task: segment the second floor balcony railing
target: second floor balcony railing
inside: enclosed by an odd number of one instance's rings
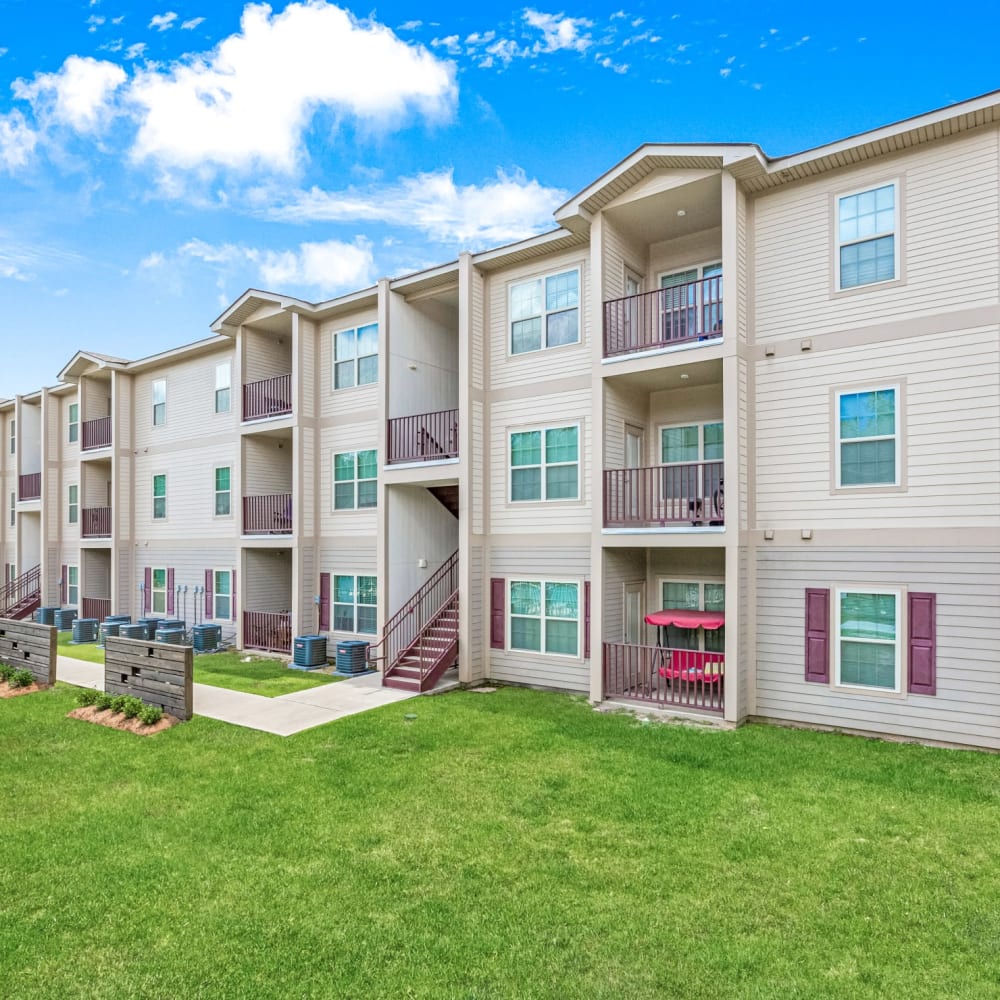
[[[604,357],[610,358],[692,342],[705,341],[722,337],[722,275],[717,275],[703,279],[609,301],[604,304]]]
[[[458,409],[450,409],[391,419],[387,422],[387,447],[389,464],[426,461],[434,461],[458,457]]]
[[[19,476],[18,487],[18,499],[23,501],[39,499],[41,495],[41,474],[38,472]]]
[[[112,508],[108,507],[100,507],[98,508],[82,508],[82,517],[81,534],[83,538],[105,538],[111,536]]]
[[[604,470],[604,527],[633,528],[678,526],[722,526],[725,522],[724,463],[719,461],[625,469]]]
[[[292,530],[292,493],[282,493],[282,494],[243,496],[243,535],[280,534],[290,534]]]
[[[82,421],[82,431],[81,446],[82,450],[88,450],[109,447],[112,442],[112,433],[111,416]]]
[[[291,374],[285,374],[257,381],[245,383],[242,388],[242,420],[247,421],[259,420],[292,413]]]

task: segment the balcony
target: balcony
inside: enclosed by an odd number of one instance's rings
[[[271,612],[245,611],[243,615],[244,625],[244,633],[243,648],[291,654],[292,650],[291,623],[291,616],[289,612]]]
[[[608,528],[658,528],[674,526],[724,526],[724,462],[707,462],[628,469],[604,470],[604,526]]]
[[[111,614],[111,600],[84,597],[82,600],[80,617],[96,619],[101,622]]]
[[[458,457],[458,409],[451,409],[391,419],[387,423],[387,464],[434,461]]]
[[[82,508],[81,538],[111,538],[112,508],[108,507],[100,507],[98,508]]]
[[[102,448],[110,447],[112,442],[112,431],[111,416],[82,421],[81,449],[85,451]]]
[[[291,374],[286,374],[253,382],[245,383],[242,388],[242,421],[254,421],[292,413]]]
[[[40,499],[41,493],[41,472],[19,476],[18,485],[18,500],[23,501]]]
[[[725,657],[724,653],[620,643],[603,643],[602,660],[604,697],[636,701],[662,708],[692,709],[720,714],[724,712]]]
[[[287,535],[292,533],[292,493],[284,493],[269,495],[247,496],[243,497],[243,535]]]
[[[604,304],[604,358],[612,358],[684,344],[714,340],[722,338],[722,275],[716,275],[703,279],[609,301]]]

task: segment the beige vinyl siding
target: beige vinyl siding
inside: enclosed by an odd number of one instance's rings
[[[749,244],[751,239],[748,201],[745,193],[737,189],[736,194],[736,240],[737,272],[734,283],[731,279],[730,287],[736,287],[738,302],[738,309],[734,310],[731,303],[727,307],[724,295],[723,322],[724,333],[727,327],[730,333],[735,329],[739,343],[746,344],[749,338],[749,308],[748,297],[750,286],[750,269]]]
[[[927,337],[765,361],[758,366],[756,376],[756,480],[757,522],[762,526],[797,525],[843,527],[995,526],[1000,518],[997,497],[1000,486],[1000,456],[995,445],[1000,436],[1000,363],[997,327],[958,331],[946,337]],[[846,491],[830,496],[834,424],[830,388],[843,386],[876,387],[896,384],[905,379],[905,418],[901,420],[908,488],[903,492]]]
[[[293,625],[293,635],[310,635],[318,633],[318,607],[314,601],[314,597],[320,595],[316,553],[311,546],[300,546],[297,551],[298,561],[298,591],[301,596],[299,603],[299,622],[297,628]],[[336,652],[330,649],[330,653]]]
[[[266,495],[292,492],[293,458],[294,453],[291,436],[280,438],[268,435],[247,435],[243,435],[243,475],[246,495]],[[234,481],[234,511],[237,499],[237,489]]]
[[[80,591],[79,596],[82,605],[83,598],[114,599],[111,590],[111,554],[110,549],[82,549],[79,554],[80,580]]]
[[[750,646],[751,624],[750,594],[753,583],[750,577],[750,553],[746,546],[740,546],[738,554],[738,637],[738,662],[729,666],[737,670],[737,717],[741,722],[751,710],[752,697],[750,660],[755,655]]]
[[[602,239],[602,260],[603,278],[602,301],[607,301],[624,297],[626,293],[624,280],[626,268],[634,272],[641,278],[645,279],[647,271],[647,248],[636,240],[630,240],[628,236],[613,224],[606,213],[603,218]],[[644,288],[649,290],[648,281]]]
[[[81,421],[97,419],[111,414],[111,389],[110,376],[99,377],[91,375],[81,377],[79,384],[79,390],[81,398]]]
[[[738,473],[739,495],[738,525],[741,530],[746,530],[749,525],[749,499],[751,486],[750,443],[751,437],[750,382],[752,372],[749,363],[743,357],[737,357],[737,401],[739,421],[738,437],[739,441],[739,462]],[[734,484],[730,484],[730,494]]]
[[[589,283],[589,260],[585,253],[576,251],[535,260],[529,264],[490,274],[486,283],[489,308],[489,370],[490,388],[497,389],[541,383],[550,378],[589,374],[591,362],[589,345],[591,336],[590,312],[587,308]],[[514,355],[509,355],[509,287],[515,283],[568,270],[577,267],[580,272],[579,299],[580,339],[579,343]]]
[[[598,642],[623,642],[625,637],[624,592],[625,584],[642,582],[645,589],[647,574],[647,558],[645,549],[612,549],[604,551],[603,580],[603,628],[601,634],[594,634],[592,650],[594,656]],[[646,599],[646,614],[651,610]]]
[[[323,535],[355,533],[374,537],[378,530],[379,515],[377,507],[357,509],[333,510],[334,499],[333,482],[334,454],[372,450],[378,448],[378,431],[374,410],[371,419],[361,423],[347,423],[324,427],[321,431],[321,464],[318,494],[321,499],[319,533]],[[378,454],[378,469],[382,468],[385,456]]]
[[[355,638],[370,642],[376,642],[379,636],[368,633],[350,633],[333,629],[334,619],[333,606],[335,602],[335,575],[368,576],[378,576],[376,540],[372,538],[369,544],[353,535],[342,537],[323,537],[321,546],[319,565],[319,572],[329,573],[331,578],[330,634],[340,638]],[[383,578],[378,578],[379,597],[386,584]],[[378,621],[376,628],[380,631],[383,623]]]
[[[757,714],[763,717],[913,738],[1000,748],[1000,680],[996,668],[996,652],[1000,645],[1000,551],[987,549],[899,548],[869,549],[764,548],[757,552]],[[804,592],[807,587],[832,588],[842,584],[899,587],[937,594],[937,696],[909,695],[899,698],[838,691],[831,686],[804,682]],[[904,624],[902,663],[906,662]],[[831,679],[833,675],[833,649],[831,645]]]
[[[583,630],[584,596],[583,582],[590,576],[590,547],[538,546],[529,549],[493,547],[490,554],[490,577],[576,581],[580,582],[579,599],[581,622],[579,657],[557,656],[511,650],[489,649],[488,677],[496,681],[588,693],[590,684],[589,663],[582,655],[585,638]],[[509,607],[505,607],[505,638],[509,641]]]
[[[189,627],[195,623],[195,586],[204,587],[206,569],[225,570],[238,569],[236,544],[228,545],[181,542],[166,546],[153,544],[139,549],[134,567],[129,564],[123,552],[120,573],[120,596],[135,618],[139,612],[139,597],[138,584],[144,581],[145,568],[157,568],[174,569],[174,587],[188,587],[186,608],[184,602],[184,594],[175,597],[176,602],[173,617],[185,619]],[[200,593],[197,597],[197,612],[199,622],[204,616],[204,596]],[[237,588],[242,585],[238,573]],[[150,612],[150,616],[162,616],[158,613]]]
[[[389,380],[387,396],[387,410],[389,419],[425,413],[458,408],[458,314],[456,309],[443,300],[433,298],[410,303],[398,294],[390,294],[390,333],[388,345]]]
[[[755,203],[755,279],[756,339],[781,340],[870,324],[928,315],[997,301],[998,158],[996,129],[982,130],[854,169],[835,172],[810,183],[792,186],[758,198]],[[902,180],[902,192],[897,188],[903,231],[896,233],[905,283],[833,295],[835,244],[833,201],[838,195],[884,184],[895,179]]]
[[[317,478],[323,463],[316,464],[316,444],[318,437],[316,430],[310,426],[297,428],[297,436],[301,449],[297,454],[301,456],[301,486],[300,495],[295,498],[294,517],[298,519],[298,525],[293,524],[299,537],[313,537],[317,529],[316,499],[319,494]]]
[[[722,244],[722,235],[721,226],[668,240],[651,244],[649,250],[649,290],[659,287],[659,279],[662,274],[685,270],[693,266],[721,262]]]
[[[237,581],[238,590],[242,593],[243,610],[274,613],[291,611],[292,606],[293,582],[292,551],[286,548],[262,549],[245,548],[243,552],[243,573]]]
[[[490,502],[491,532],[539,533],[589,531],[591,527],[591,481],[589,464],[591,425],[591,401],[589,388],[578,391],[526,397],[520,399],[493,403],[490,414]],[[510,503],[509,498],[509,433],[540,428],[569,426],[579,424],[579,500],[569,500]]]
[[[388,534],[391,544],[387,545],[388,589],[385,595],[387,612],[391,616],[410,599],[457,550],[459,544],[458,521],[428,490],[420,486],[393,486],[386,490]]]
[[[486,662],[484,654],[488,641],[488,627],[486,619],[489,603],[489,582],[485,572],[485,556],[483,546],[476,544],[470,546],[470,593],[467,600],[460,608],[460,614],[468,615],[469,625],[469,649],[460,651],[471,680],[479,680],[485,676]]]
[[[319,328],[318,362],[320,367],[319,380],[319,414],[325,418],[356,419],[360,413],[370,413],[373,421],[376,417],[379,395],[384,374],[380,369],[376,383],[334,390],[334,336],[337,332],[379,322],[375,307],[322,322]],[[379,329],[379,338],[384,337],[384,331]]]
[[[625,467],[625,444],[626,424],[644,428],[644,445],[646,453],[643,457],[643,464],[659,464],[652,457],[655,450],[651,442],[652,436],[649,425],[649,395],[637,392],[626,383],[608,379],[605,383],[604,405],[605,417],[604,463],[606,469],[620,469]]]
[[[110,459],[102,461],[93,461],[85,463],[80,467],[80,508],[91,508],[106,507],[109,503],[109,485],[112,481],[112,467]],[[68,499],[63,499],[64,518]],[[79,519],[82,523],[82,512]]]
[[[477,269],[471,268],[471,316],[470,345],[471,383],[473,390],[483,390],[485,386],[486,339],[488,331],[485,296],[486,292],[484,276]]]
[[[300,419],[312,419],[317,415],[321,389],[320,381],[318,377],[321,351],[316,323],[296,314],[291,317],[296,329],[298,363],[293,374],[293,390],[297,402],[292,406]]]
[[[487,475],[485,405],[479,401],[473,401],[471,405],[472,411],[472,459],[468,466],[468,472],[471,482],[471,504],[472,530],[474,534],[481,535],[485,532],[484,516],[486,507],[484,479]]]
[[[290,333],[272,333],[256,329],[251,326],[244,326],[242,331],[244,372],[243,383],[250,383],[282,375],[292,374],[292,350]],[[215,361],[211,366],[211,386],[214,411],[214,373]],[[240,407],[234,406],[234,411]]]

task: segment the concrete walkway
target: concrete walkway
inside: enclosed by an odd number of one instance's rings
[[[273,698],[194,683],[194,714],[282,736],[287,736],[350,715],[413,698],[417,694],[381,687],[381,676],[376,673],[349,679]],[[59,655],[57,662],[57,679],[77,686],[103,689],[103,665]]]

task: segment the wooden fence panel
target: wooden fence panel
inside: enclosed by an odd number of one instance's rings
[[[168,643],[108,636],[105,642],[105,691],[111,694],[125,694],[139,698],[148,703],[160,706],[165,711],[183,720],[189,720],[193,713],[193,647]]]
[[[0,618],[0,661],[16,667],[30,670],[36,682],[41,685],[55,684],[57,660],[57,627],[33,622]]]

